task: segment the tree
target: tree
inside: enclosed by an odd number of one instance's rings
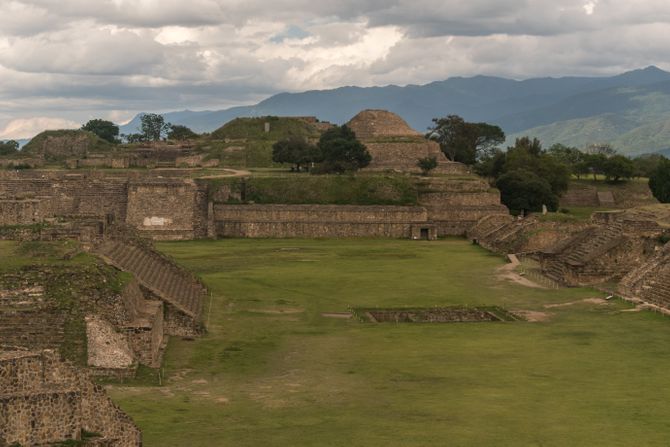
[[[472,166],[480,159],[490,154],[496,146],[503,143],[505,139],[505,134],[499,126],[483,123],[469,123],[459,116],[455,115],[450,115],[443,118],[433,118],[434,125],[427,132],[426,137],[439,143],[442,150],[449,160],[461,162]]]
[[[345,125],[331,128],[322,134],[318,144],[323,163],[322,168],[323,172],[332,172],[341,173],[347,171],[355,171],[368,165],[372,158],[366,147],[357,139],[355,133]]]
[[[300,173],[302,165],[308,168],[310,163],[316,162],[320,161],[321,157],[320,151],[315,145],[311,144],[302,137],[292,136],[286,139],[278,141],[272,146],[272,161],[278,163],[293,163],[292,169]]]
[[[567,166],[571,174],[576,175],[578,179],[583,173],[580,169],[581,164],[585,158],[585,154],[577,148],[567,146],[560,144],[555,144],[549,148],[548,153],[555,159]]]
[[[170,140],[175,140],[182,141],[196,138],[199,136],[189,128],[187,126],[175,124],[168,124],[167,137]]]
[[[429,175],[430,171],[436,168],[438,164],[436,157],[425,157],[417,160],[417,165],[421,170],[423,175],[425,176]]]
[[[9,156],[17,154],[19,150],[19,143],[14,140],[10,140],[6,141],[0,141],[0,156]]]
[[[524,170],[532,172],[550,184],[552,192],[557,196],[561,196],[568,189],[568,185],[570,173],[568,167],[559,161],[550,154],[542,149],[541,142],[537,139],[531,139],[527,137],[523,137],[516,140],[515,146],[509,147],[506,155],[506,159],[503,168],[503,173],[519,170]]]
[[[670,160],[664,158],[659,164],[649,179],[649,186],[655,198],[662,203],[670,203]]]
[[[480,176],[487,177],[494,180],[500,176],[503,172],[506,159],[506,153],[499,149],[495,149],[491,154],[487,155],[478,161],[478,162],[474,167],[475,172]]]
[[[605,159],[602,167],[603,173],[608,181],[618,182],[623,179],[629,179],[633,177],[635,170],[633,162],[628,158],[622,155],[615,155]]]
[[[144,137],[144,141],[159,141],[169,130],[171,125],[169,123],[165,123],[164,118],[162,115],[150,113],[152,114],[144,114],[141,118],[141,132]]]
[[[546,180],[537,175],[533,172],[523,169],[518,169],[506,173],[499,177],[495,184],[501,193],[501,201],[514,213],[525,213],[529,211],[541,211],[544,204],[549,210],[554,211],[558,208],[558,196],[553,193],[551,186]]]
[[[91,132],[95,134],[102,139],[115,144],[119,142],[118,138],[119,134],[119,127],[115,124],[113,122],[101,119],[92,119],[82,126],[82,130]]]
[[[663,155],[657,154],[646,154],[637,157],[632,160],[634,165],[634,177],[643,178],[649,178],[655,171],[659,165],[665,158]]]

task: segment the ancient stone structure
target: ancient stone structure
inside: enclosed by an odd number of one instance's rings
[[[619,285],[619,292],[624,296],[641,299],[645,302],[653,304],[661,307],[670,310],[670,244],[666,243],[663,247],[658,247],[656,253],[647,260],[646,262],[642,263],[625,275]]]
[[[556,244],[541,254],[540,260],[545,274],[555,280],[568,285],[585,285],[601,283],[607,281],[619,281],[625,275],[649,259],[656,251],[663,235],[667,233],[670,214],[663,206],[649,209],[642,208],[619,211],[594,213],[591,225],[567,239]]]
[[[164,316],[160,324],[168,335],[188,336],[199,335],[204,331],[201,319],[204,302],[207,292],[206,288],[197,278],[181,268],[164,256],[146,245],[131,244],[127,241],[110,239],[105,241],[96,248],[95,252],[105,260],[119,269],[133,274],[140,285],[163,302]],[[139,339],[130,342],[141,346],[150,347],[151,355],[158,349],[151,333],[142,335],[140,330],[136,335]],[[154,321],[159,317],[152,316],[151,309],[144,311],[142,319],[147,322]],[[134,328],[141,329],[141,324],[136,324]]]
[[[467,173],[466,167],[460,163],[450,162],[441,151],[438,144],[425,138],[418,132],[410,128],[408,124],[398,115],[384,110],[365,110],[355,116],[347,124],[355,133],[358,139],[363,142],[372,156],[372,160],[366,170],[380,171],[421,172],[416,163],[420,158],[435,157],[439,163],[434,172],[446,174],[462,174]]]
[[[409,238],[424,231],[425,239],[429,239],[432,226],[428,221],[428,213],[424,207],[318,205],[237,205],[215,204],[214,209],[214,217],[217,237],[323,237],[327,238],[368,237]]]
[[[55,351],[0,350],[0,445],[21,445],[25,446],[48,445],[68,441],[81,441],[83,445],[133,447],[141,445],[141,433],[130,418],[111,401],[101,387],[93,383],[85,372],[60,359]]]
[[[242,204],[231,206],[220,198],[227,195],[218,193],[219,187],[207,182],[181,178],[182,172],[173,173],[174,177],[160,177],[155,173],[124,175],[104,175],[96,172],[70,174],[65,172],[33,171],[0,173],[0,225],[24,225],[48,223],[53,226],[60,221],[71,222],[75,220],[80,223],[73,227],[40,231],[41,237],[47,238],[49,230],[55,238],[59,233],[66,237],[78,238],[77,234],[83,232],[83,222],[88,222],[88,238],[94,238],[95,231],[101,232],[108,223],[127,223],[141,234],[155,240],[187,240],[208,237],[251,236],[255,234],[278,237],[315,237],[329,234],[336,235],[375,237],[410,237],[409,225],[415,223],[416,217],[410,219],[400,218],[398,212],[378,214],[374,207],[360,208],[355,212],[315,206],[284,208],[279,222],[311,222],[310,225],[277,226],[272,232],[252,230],[231,230],[234,222],[244,223],[244,226],[269,227],[273,220],[269,216],[277,210],[277,206]],[[473,176],[449,177],[418,178],[419,204],[426,216],[420,218],[420,223],[434,225],[437,236],[462,235],[482,217],[488,214],[507,212],[500,203],[498,191],[492,190],[486,182]],[[349,222],[356,231],[326,228]],[[404,230],[390,229],[378,224],[390,224],[402,223]],[[402,212],[407,215],[417,212],[410,207]],[[366,213],[377,213],[373,219],[366,218]],[[324,229],[316,229],[320,224]]]
[[[107,269],[96,266],[76,266],[54,267],[30,266],[0,276],[0,339],[3,343],[31,349],[57,349],[67,353],[68,357],[90,367],[95,375],[132,376],[139,362],[154,368],[160,365],[167,339],[163,332],[163,302],[143,292],[135,279],[128,282],[120,294],[112,289],[101,285],[114,281]],[[68,307],[63,303],[76,303]]]

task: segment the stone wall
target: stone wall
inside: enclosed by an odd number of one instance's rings
[[[5,225],[28,225],[40,221],[40,201],[28,199],[22,200],[0,200],[0,226]]]
[[[81,440],[83,431],[100,434],[98,441],[121,447],[141,446],[141,434],[130,418],[111,402],[102,388],[92,383],[85,372],[80,371],[60,359],[57,353],[48,350],[44,351],[0,351],[0,444],[42,445],[73,440]]]
[[[128,188],[128,196],[127,223],[156,240],[170,240],[193,239],[202,233],[201,222],[206,222],[206,202],[203,210],[202,199],[196,184],[190,180],[177,180],[171,181],[165,179],[153,181],[131,182]]]
[[[407,238],[411,237],[411,226],[429,223],[426,209],[421,207],[379,206],[300,205],[231,205],[215,204],[213,208],[217,237],[277,237],[281,238],[304,237],[376,237]]]

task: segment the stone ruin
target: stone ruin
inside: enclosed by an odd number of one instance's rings
[[[533,217],[517,219],[507,215],[494,215],[483,217],[468,233],[468,238],[492,251],[503,254],[516,253],[537,261],[543,274],[555,283],[567,286],[597,286],[631,299],[655,305],[670,310],[670,246],[670,205],[651,205],[626,210],[594,212],[590,222],[585,223],[543,222]]]
[[[417,173],[421,171],[417,166],[417,162],[420,158],[435,157],[438,163],[435,173],[448,174],[467,174],[467,168],[462,164],[449,161],[440,149],[439,144],[433,141],[427,140],[422,134],[412,129],[399,115],[383,110],[364,110],[351,119],[346,125],[354,131],[358,139],[366,146],[372,157],[371,164],[364,170],[375,171],[392,171]]]
[[[51,350],[27,350],[0,347],[0,445],[21,445],[25,446],[46,445],[77,441],[82,445],[133,447],[141,446],[141,433],[131,419],[109,399],[102,387],[93,383],[86,371],[77,368],[60,358],[59,354]]]

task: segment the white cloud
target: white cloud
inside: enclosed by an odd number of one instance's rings
[[[4,129],[0,130],[0,139],[17,139],[30,138],[38,133],[48,129],[75,129],[81,127],[80,123],[59,118],[47,117],[38,117],[34,118],[24,118],[12,120],[6,125]]]
[[[125,120],[138,111],[162,111],[178,109],[213,109],[252,102],[276,92],[339,87],[343,85],[365,85],[423,83],[458,75],[490,74],[516,77],[612,74],[653,64],[669,69],[670,51],[666,41],[670,31],[670,3],[666,0],[445,0],[347,0],[324,2],[309,0],[189,0],[0,0],[0,17],[12,19],[0,23],[0,115],[2,122],[39,116],[52,116],[78,123],[97,116]]]

